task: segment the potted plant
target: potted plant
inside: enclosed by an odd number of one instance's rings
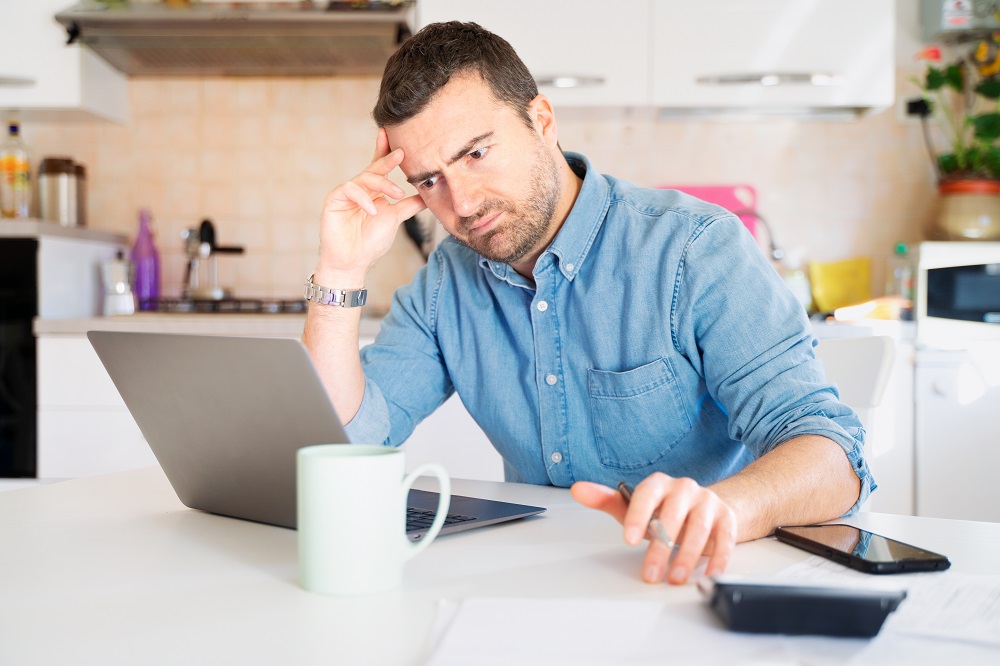
[[[941,50],[935,47],[927,48],[918,56],[927,62],[925,76],[916,84],[921,88],[924,105],[923,122],[924,136],[937,178],[941,207],[929,234],[932,239],[961,240],[1000,240],[1000,105],[1000,34],[991,39],[980,41],[950,64],[941,64]],[[936,119],[947,147],[934,150],[928,128],[927,116]]]

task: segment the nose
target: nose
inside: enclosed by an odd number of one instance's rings
[[[453,208],[456,214],[461,217],[468,217],[474,214],[480,207],[482,203],[482,190],[474,176],[466,174],[449,174],[447,180]]]

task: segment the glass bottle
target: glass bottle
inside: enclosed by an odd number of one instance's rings
[[[140,310],[155,310],[160,294],[160,270],[159,255],[154,242],[151,226],[151,214],[149,209],[143,208],[140,212],[140,227],[130,257],[135,271],[134,288],[135,294]]]
[[[21,137],[19,122],[11,120],[8,125],[8,138],[0,150],[0,217],[7,218],[23,219],[30,217],[31,187],[30,175],[31,173],[29,155]]]
[[[901,242],[896,244],[894,251],[888,262],[887,278],[885,291],[887,296],[896,296],[903,299],[900,312],[900,318],[909,321],[912,317],[912,305],[914,294],[915,267],[912,258],[909,254],[907,245]]]

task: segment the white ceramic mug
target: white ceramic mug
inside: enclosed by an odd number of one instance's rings
[[[450,503],[450,482],[444,467],[432,463],[423,465],[406,476],[404,469],[404,451],[395,448],[347,444],[306,446],[297,453],[297,520],[299,555],[299,580],[303,588],[315,592],[338,595],[362,595],[391,589],[401,584],[403,563],[418,554],[434,540],[443,525]],[[408,493],[415,480],[426,472],[438,477],[440,497],[436,515],[428,532],[418,542],[410,542],[405,533],[405,517]]]

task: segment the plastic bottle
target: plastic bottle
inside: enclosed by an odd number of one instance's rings
[[[140,310],[156,310],[156,301],[160,296],[160,268],[159,255],[155,245],[151,228],[151,212],[143,207],[140,211],[140,227],[130,256],[135,272],[134,289]]]
[[[907,245],[901,242],[896,244],[892,257],[888,261],[887,271],[886,296],[897,296],[904,300],[900,312],[900,318],[909,321],[912,317],[912,305],[914,294],[914,284],[915,268],[912,258],[909,254]]]
[[[779,273],[787,286],[807,312],[811,311],[813,299],[810,282],[805,270],[805,262],[801,252],[792,250],[779,265]]]
[[[8,137],[0,151],[0,217],[21,219],[30,217],[31,187],[31,169],[28,151],[20,135],[20,127],[17,121],[12,120],[8,124]]]

